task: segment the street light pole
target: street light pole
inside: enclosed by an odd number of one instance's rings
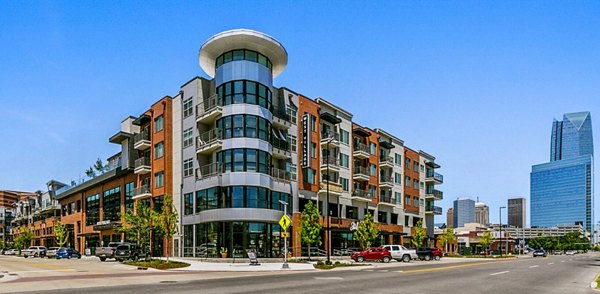
[[[498,243],[499,245],[500,253],[501,258],[502,256],[502,251],[501,247],[502,239],[502,221],[501,219],[502,209],[507,207],[499,207],[499,214],[500,230],[500,239]]]
[[[329,146],[331,139],[329,139],[326,144],[327,148],[326,161],[327,179],[326,186],[326,195],[327,201],[326,205],[327,213],[326,211],[327,221],[327,264],[331,264],[330,254],[331,248],[331,232],[330,223],[329,202],[329,183],[330,179],[329,168],[329,152],[330,154]]]

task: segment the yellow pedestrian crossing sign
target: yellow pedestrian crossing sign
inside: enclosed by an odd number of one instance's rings
[[[284,214],[280,219],[279,222],[280,226],[285,230],[291,225],[291,221],[289,217],[288,216]]]

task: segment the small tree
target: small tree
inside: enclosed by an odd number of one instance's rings
[[[440,242],[442,246],[446,250],[447,254],[449,251],[448,245],[456,241],[456,237],[454,233],[454,229],[452,228],[447,228],[443,231],[445,232],[440,236]]]
[[[163,208],[162,212],[157,215],[156,224],[156,228],[158,232],[162,234],[167,241],[167,252],[166,256],[168,264],[169,260],[169,256],[171,251],[170,246],[173,236],[178,233],[178,214],[176,209],[173,204],[173,200],[172,196],[167,194],[164,199]]]
[[[493,243],[494,239],[494,238],[490,232],[491,231],[485,231],[479,239],[479,244],[485,249],[489,249],[489,246]]]
[[[309,201],[302,212],[301,219],[301,237],[302,241],[308,245],[308,257],[310,261],[311,244],[315,244],[318,246],[322,244],[321,239],[321,232],[322,226],[320,222],[320,214],[316,205],[314,205],[312,201]]]
[[[367,213],[364,218],[359,224],[357,229],[354,233],[354,237],[361,245],[364,249],[369,248],[374,241],[375,241],[379,234],[379,229],[373,221],[373,216],[369,213]]]
[[[86,169],[85,173],[89,178],[93,178],[97,175],[96,174],[95,170],[91,167],[87,169]]]
[[[28,226],[21,226],[19,230],[19,234],[17,238],[15,240],[15,247],[20,250],[30,246],[32,240],[33,240],[34,236],[33,231],[32,233]]]
[[[421,218],[417,223],[417,224],[413,229],[413,231],[412,242],[415,247],[422,247],[424,238],[425,238],[426,234],[426,230],[423,226]]]
[[[135,205],[135,211],[125,213],[121,213],[122,225],[118,230],[132,237],[136,244],[142,248],[146,249],[150,240],[150,233],[157,218],[157,213],[145,205],[143,205],[141,201],[137,201]]]
[[[97,159],[94,165],[93,166],[93,167],[95,170],[100,172],[101,171],[105,168],[105,166],[100,158],[97,158]]]
[[[68,230],[66,226],[64,225],[59,221],[58,221],[54,224],[53,228],[54,234],[56,241],[59,246],[60,247],[64,247],[64,245],[68,242],[69,236]]]

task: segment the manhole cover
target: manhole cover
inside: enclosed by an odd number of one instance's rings
[[[176,283],[176,281],[160,281],[161,284],[167,284]]]

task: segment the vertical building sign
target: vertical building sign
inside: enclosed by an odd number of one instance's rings
[[[304,114],[302,118],[302,158],[301,167],[304,168],[309,167],[309,158],[310,138],[311,130],[309,129],[310,123],[309,125],[310,114]]]

